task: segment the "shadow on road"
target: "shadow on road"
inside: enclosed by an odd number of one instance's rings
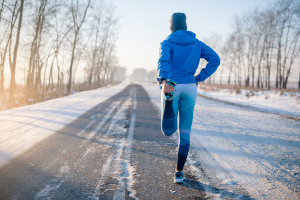
[[[255,199],[245,195],[239,194],[225,190],[214,187],[200,182],[194,180],[190,177],[187,175],[186,179],[184,184],[180,184],[180,186],[189,188],[213,194],[217,194],[220,195],[220,198],[227,197],[236,199],[249,200],[255,200]]]

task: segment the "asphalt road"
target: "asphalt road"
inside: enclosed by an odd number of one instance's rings
[[[185,183],[180,185],[173,184],[173,175],[177,157],[177,142],[171,137],[164,137],[160,130],[160,118],[156,109],[152,104],[147,93],[141,85],[131,84],[121,92],[93,108],[75,120],[5,165],[0,170],[0,199],[123,199],[206,199],[203,185],[187,171],[185,175],[187,179]]]

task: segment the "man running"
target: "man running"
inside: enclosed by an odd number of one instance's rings
[[[205,80],[215,72],[220,64],[220,59],[216,52],[208,46],[196,38],[196,34],[190,31],[187,31],[186,16],[184,13],[175,13],[171,16],[170,23],[171,34],[160,44],[160,53],[157,70],[159,74],[158,80],[161,86],[162,91],[161,100],[161,123],[162,131],[166,136],[170,136],[177,131],[177,117],[179,113],[179,142],[177,166],[175,172],[174,183],[182,183],[184,179],[183,168],[188,154],[190,143],[190,135],[193,117],[193,113],[196,99],[198,82],[202,82]],[[194,76],[199,64],[200,58],[204,59],[209,63],[201,71],[198,75]]]

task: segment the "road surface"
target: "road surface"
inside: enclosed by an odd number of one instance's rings
[[[164,137],[160,130],[159,93],[156,86],[130,84],[124,89],[91,109],[70,123],[36,144],[20,155],[12,159],[0,168],[0,199],[295,199],[299,198],[299,167],[300,162],[299,123],[290,119],[283,119],[277,116],[250,110],[198,97],[195,109],[191,152],[185,169],[186,183],[179,185],[173,184],[173,175],[176,163],[178,136]]]

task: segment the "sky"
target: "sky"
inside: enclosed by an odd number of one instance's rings
[[[186,14],[188,30],[194,32],[200,41],[207,37],[212,33],[217,33],[221,35],[224,41],[231,30],[230,25],[234,16],[248,12],[258,7],[266,7],[276,0],[208,0],[148,0],[110,0],[116,7],[116,12],[120,19],[120,26],[119,37],[117,43],[117,54],[119,58],[119,65],[127,68],[127,75],[131,73],[134,68],[145,68],[148,70],[156,69],[160,42],[164,40],[170,33],[169,24],[169,20],[172,14],[176,12],[182,12]]]

